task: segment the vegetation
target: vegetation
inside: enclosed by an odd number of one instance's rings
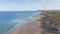
[[[52,10],[51,12],[51,10],[46,13],[51,14],[51,18],[57,21],[59,21],[60,19],[60,11],[58,10]]]

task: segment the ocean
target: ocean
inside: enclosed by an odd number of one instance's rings
[[[34,11],[0,11],[0,34],[3,34],[7,32],[11,29],[15,27],[17,24],[22,22],[23,21],[27,20],[29,17],[30,16],[31,16],[36,12]]]

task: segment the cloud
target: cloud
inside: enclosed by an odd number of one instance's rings
[[[60,0],[0,0],[0,10],[40,10],[38,9],[43,10],[44,10],[47,9],[45,10],[52,9],[60,9]]]

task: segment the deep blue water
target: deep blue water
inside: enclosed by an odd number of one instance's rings
[[[35,13],[34,11],[4,11],[2,12],[1,10],[0,15],[0,34],[4,34],[4,32],[6,32],[13,28],[18,22],[18,20],[22,21],[20,20],[26,20],[27,18]],[[15,22],[16,20],[16,24]]]

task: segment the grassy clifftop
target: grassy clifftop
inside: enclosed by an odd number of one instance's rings
[[[49,16],[50,16],[50,18],[55,20],[56,21],[60,21],[60,10],[36,10],[39,12],[41,11],[43,14],[43,12]]]
[[[51,10],[53,11],[49,11],[46,13],[51,14],[51,18],[57,21],[60,21],[60,11],[58,10],[59,11],[55,10]]]

